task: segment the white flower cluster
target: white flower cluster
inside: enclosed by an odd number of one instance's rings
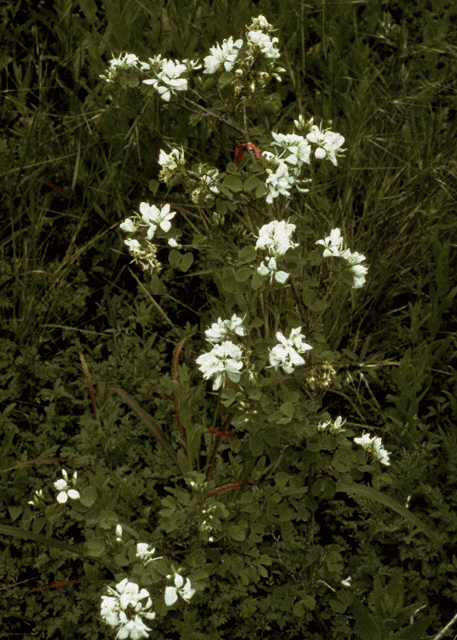
[[[58,480],[54,484],[54,488],[59,492],[56,498],[58,503],[63,504],[67,502],[69,498],[76,500],[76,499],[80,499],[80,492],[73,488],[76,484],[77,478],[77,472],[75,471],[71,479],[69,480],[67,471],[64,469],[62,469],[62,474],[63,478]]]
[[[172,96],[179,92],[188,91],[188,81],[187,76],[189,71],[201,68],[198,62],[190,60],[184,60],[181,62],[164,58],[160,54],[149,60],[149,67],[156,77],[143,80],[144,84],[150,85],[157,91],[159,95],[164,101],[169,102]]]
[[[231,335],[240,336],[244,336],[246,331],[243,325],[243,319],[234,314],[231,319],[222,321],[221,318],[208,329],[204,332],[209,343],[215,346],[210,351],[199,356],[196,361],[205,379],[213,378],[213,389],[217,390],[224,384],[227,376],[231,381],[236,382],[240,380],[243,363],[243,353],[241,348],[230,340],[224,339]]]
[[[138,584],[129,581],[126,578],[116,585],[115,589],[108,587],[109,596],[102,596],[101,603],[101,618],[110,626],[117,629],[116,640],[123,640],[129,638],[133,640],[138,640],[148,637],[148,633],[151,629],[144,624],[143,618],[150,620],[154,619],[156,614],[151,610],[152,602],[149,592],[144,588],[140,590]]]
[[[177,214],[169,210],[171,205],[167,204],[160,208],[160,209],[154,205],[150,205],[143,201],[139,206],[140,214],[136,214],[140,224],[135,219],[127,218],[119,227],[124,231],[130,233],[138,231],[139,227],[147,228],[146,237],[151,241],[159,226],[164,232],[168,232],[171,228],[171,224],[170,220]]]
[[[219,343],[232,336],[237,336],[244,337],[246,334],[246,329],[243,323],[244,319],[234,314],[233,314],[231,319],[222,320],[219,316],[217,322],[213,323],[210,328],[205,331],[205,335],[208,342],[215,344]]]
[[[221,70],[227,71],[232,71],[238,60],[240,68],[239,71],[243,74],[243,66],[249,66],[252,62],[252,58],[264,58],[266,62],[278,59],[280,57],[280,53],[276,45],[278,38],[269,36],[273,28],[263,16],[258,16],[247,29],[246,40],[246,47],[244,47],[245,42],[241,38],[234,41],[232,36],[224,40],[221,45],[217,44],[210,48],[210,54],[204,58],[204,74],[213,74]]]
[[[281,332],[277,332],[276,337],[279,342],[276,346],[271,349],[269,353],[270,366],[277,370],[279,366],[288,374],[292,373],[296,367],[304,364],[305,360],[300,354],[311,350],[312,346],[304,342],[304,335],[301,334],[301,326],[291,330],[289,338],[286,338]]]
[[[158,162],[162,168],[159,175],[159,179],[166,183],[168,186],[174,176],[185,168],[185,164],[184,150],[182,146],[181,149],[173,148],[168,155],[164,150],[159,150],[159,157]]]
[[[301,116],[300,120],[294,121],[296,127],[302,129],[310,125],[310,130],[306,135],[292,134],[284,134],[272,132],[273,141],[271,146],[276,147],[276,152],[265,151],[261,154],[268,164],[267,171],[269,175],[266,181],[268,191],[266,201],[271,204],[280,194],[289,197],[291,189],[295,188],[302,193],[309,191],[305,186],[310,180],[301,177],[303,167],[310,164],[311,153],[318,159],[328,158],[335,166],[337,162],[337,155],[342,151],[341,147],[344,142],[343,136],[329,130],[323,131],[311,122],[307,126]],[[317,146],[314,152],[312,144]]]
[[[334,228],[326,238],[316,241],[316,244],[324,246],[323,257],[340,257],[347,261],[349,269],[353,276],[353,288],[360,288],[364,285],[368,268],[362,264],[366,259],[364,255],[357,252],[352,252],[348,249],[343,249],[344,240],[342,236],[340,228]]]
[[[152,273],[160,269],[160,264],[157,259],[157,247],[151,242],[159,228],[166,234],[171,230],[171,221],[176,214],[176,212],[170,210],[170,205],[166,204],[160,208],[154,205],[151,205],[146,202],[142,202],[139,206],[140,213],[134,218],[128,218],[120,224],[120,228],[125,232],[131,234],[140,234],[140,239],[129,237],[124,240],[134,260],[146,271]],[[170,237],[167,242],[171,246],[176,246],[175,241]]]
[[[342,146],[345,141],[344,137],[340,134],[329,130],[322,131],[317,125],[312,125],[311,130],[306,136],[307,140],[317,146],[314,152],[315,157],[318,159],[329,159],[335,167],[337,164],[337,156],[343,152]]]
[[[390,465],[389,457],[390,455],[384,448],[380,437],[371,436],[367,433],[363,433],[361,437],[354,438],[354,442],[360,445],[364,449],[372,453],[375,459],[385,465]]]
[[[278,270],[277,259],[283,256],[288,250],[297,247],[297,243],[292,242],[292,235],[296,228],[296,225],[282,221],[273,220],[273,221],[261,227],[259,231],[259,235],[255,247],[256,250],[265,250],[269,252],[269,257],[261,263],[257,270],[260,275],[270,277],[270,281],[274,280],[283,285],[291,274]]]
[[[130,70],[142,70],[148,67],[148,65],[141,62],[135,54],[124,53],[117,58],[112,58],[109,63],[109,67],[104,75],[103,73],[100,77],[109,83],[113,83],[119,75],[120,73],[129,71]]]
[[[190,172],[189,176],[196,185],[191,194],[191,198],[194,203],[198,204],[203,196],[204,201],[209,194],[219,194],[218,180],[219,172],[217,168],[208,166],[204,164],[200,164],[195,167],[195,171]]]
[[[279,38],[270,36],[270,32],[272,31],[272,27],[265,18],[265,17],[261,15],[253,20],[252,24],[248,27],[247,34],[247,45],[251,52],[251,55],[255,56],[259,54],[266,59],[277,59],[281,56],[276,44]]]
[[[213,47],[210,48],[210,54],[204,58],[204,69],[203,73],[208,74],[212,74],[218,71],[223,67],[225,71],[231,71],[235,64],[240,50],[243,45],[243,40],[238,38],[235,42],[232,37],[224,40],[222,45],[217,44]]]

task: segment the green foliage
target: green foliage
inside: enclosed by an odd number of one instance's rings
[[[69,638],[106,638],[108,629],[99,625],[100,594],[126,576],[150,590],[157,614],[151,638],[225,638],[423,639],[433,636],[454,615],[457,579],[454,555],[456,465],[454,461],[456,405],[455,336],[455,139],[453,94],[455,90],[455,3],[333,3],[261,0],[130,3],[60,0],[47,9],[24,0],[1,7],[2,140],[0,144],[1,207],[6,213],[0,245],[1,516],[4,637]],[[191,114],[141,91],[137,78],[125,75],[118,89],[99,79],[110,57],[128,50],[143,59],[160,53],[168,58],[202,58],[215,43],[240,34],[259,12],[276,26],[286,73],[242,110],[231,110],[235,73],[196,77],[194,88],[212,99],[213,119],[201,110]],[[262,150],[269,146],[271,130],[289,133],[300,114],[344,134],[346,151],[338,169],[323,163],[312,167],[310,192],[266,206],[265,167],[251,153],[235,164],[236,147],[250,139]],[[217,393],[203,381],[194,361],[208,346],[201,333],[219,317],[228,319],[234,312],[246,317],[250,360],[258,373],[265,366],[277,332],[301,325],[314,348],[293,376],[280,372],[244,378]],[[140,278],[126,255],[118,225],[145,201],[176,204],[180,247],[159,249],[162,272]],[[296,224],[299,247],[280,267],[294,274],[298,292],[261,277],[252,238],[272,215]],[[351,248],[362,250],[369,262],[368,287],[351,293],[351,275],[323,258],[313,243],[338,225]],[[159,178],[158,153],[178,143],[191,156],[192,173],[165,186]],[[392,455],[388,473],[352,443],[364,431],[381,436]],[[191,579],[196,595],[169,608],[162,601],[168,574],[178,570]],[[77,473],[81,499],[57,505],[54,484],[63,469]],[[219,195],[191,199],[198,180],[212,166],[220,171]],[[136,557],[137,542],[151,543],[161,558],[145,564]],[[348,419],[342,432],[318,431],[316,425],[340,415]],[[324,388],[317,383],[326,374],[333,380]]]

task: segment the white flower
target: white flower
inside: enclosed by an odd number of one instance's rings
[[[122,538],[123,530],[122,525],[118,524],[116,527],[116,541],[118,542],[122,542]]]
[[[343,426],[345,423],[347,421],[340,416],[338,416],[332,424],[332,420],[328,420],[320,422],[317,428],[321,431],[326,430],[335,433],[339,433],[344,431]]]
[[[270,282],[274,279],[277,283],[283,284],[286,282],[290,274],[286,272],[277,269],[277,263],[276,258],[270,257],[266,261],[262,261],[257,270],[258,274],[264,276],[270,276]]]
[[[364,255],[357,252],[352,252],[348,249],[341,254],[343,258],[347,260],[350,270],[353,274],[354,280],[352,287],[355,288],[360,288],[364,285],[368,268],[364,265],[360,264],[367,259]]]
[[[159,179],[167,183],[174,177],[174,175],[184,168],[185,162],[184,150],[181,146],[181,149],[173,148],[168,155],[164,150],[159,150],[159,157],[158,161],[162,168],[159,175]]]
[[[240,378],[242,366],[242,352],[240,348],[230,341],[225,341],[220,344],[215,345],[212,350],[198,357],[196,361],[205,379],[214,377],[213,388],[215,390],[221,387],[225,381],[226,376],[234,382],[238,382]]]
[[[105,76],[103,73],[100,77],[108,82],[113,82],[115,79],[119,71],[123,70],[136,69],[141,69],[144,67],[144,63],[141,62],[135,54],[130,54],[126,53],[117,58],[112,58],[109,63],[109,67]]]
[[[145,543],[137,543],[136,557],[143,561],[145,565],[152,561],[163,558],[158,556],[154,557],[155,552],[155,548],[151,548],[149,544]]]
[[[147,235],[147,239],[152,239],[158,226],[165,232],[167,232],[171,229],[171,224],[170,220],[176,215],[176,212],[170,211],[170,205],[166,204],[160,209],[154,205],[150,205],[143,201],[139,206],[140,213],[143,221],[148,228]]]
[[[278,41],[277,37],[272,38],[267,34],[260,30],[252,30],[247,32],[247,45],[255,54],[257,50],[263,56],[268,59],[276,59],[280,57],[280,52],[275,45]]]
[[[261,249],[265,249],[274,257],[282,256],[290,249],[292,249],[298,245],[291,240],[292,235],[296,228],[296,225],[281,221],[273,220],[273,221],[262,226],[259,231],[258,239],[255,246],[256,250]]]
[[[118,629],[116,638],[120,640],[130,638],[133,640],[139,640],[143,638],[147,638],[150,628],[145,625],[142,619],[143,617],[151,620],[155,618],[155,612],[148,610],[152,607],[152,602],[149,593],[146,589],[140,589],[136,583],[129,582],[127,578],[116,585],[115,589],[108,587],[109,596],[102,596],[101,603],[101,616],[108,625]],[[146,599],[146,602],[141,602]]]
[[[248,26],[249,31],[253,31],[258,30],[266,32],[270,32],[273,28],[272,26],[263,15],[260,15],[255,18],[249,27]]]
[[[186,91],[188,88],[188,80],[181,76],[187,72],[187,68],[185,64],[167,59],[160,59],[157,57],[154,62],[160,64],[160,70],[156,73],[157,77],[152,79],[147,79],[142,82],[151,85],[159,94],[164,101],[169,102],[173,93],[180,91]]]
[[[338,227],[331,230],[330,235],[323,239],[318,240],[315,244],[324,246],[325,248],[323,253],[323,257],[340,257],[342,254],[343,241],[345,241],[341,235],[341,231]]]
[[[243,40],[239,39],[234,42],[232,37],[231,37],[223,41],[222,45],[216,44],[216,46],[210,48],[210,55],[206,56],[204,60],[204,65],[205,67],[203,73],[212,74],[219,70],[223,66],[226,71],[231,71],[233,68],[237,58],[239,51],[243,44]]]
[[[124,232],[131,233],[135,232],[137,230],[136,226],[134,222],[131,218],[128,218],[122,222],[119,226]]]
[[[337,155],[341,154],[344,150],[341,148],[345,140],[341,134],[333,132],[329,130],[323,131],[316,125],[312,125],[311,130],[306,136],[307,140],[312,143],[318,145],[318,147],[315,151],[315,157],[319,159],[323,159],[327,158],[331,161],[333,165],[337,166]]]
[[[242,337],[246,335],[246,330],[243,324],[244,319],[233,313],[231,320],[222,320],[219,316],[217,322],[213,323],[210,328],[205,331],[206,338],[210,343],[215,344],[220,342],[232,335],[236,335]]]
[[[137,251],[141,250],[141,246],[138,240],[130,238],[128,238],[124,240],[124,244],[126,244],[129,248],[132,253],[134,253]]]
[[[294,174],[289,172],[288,164],[278,158],[275,158],[270,152],[264,152],[262,155],[268,160],[272,160],[273,157],[278,163],[276,169],[269,174],[265,184],[268,189],[268,193],[266,197],[267,203],[271,204],[278,195],[290,196],[290,189],[297,183],[297,178]]]
[[[31,505],[32,506],[37,507],[44,506],[45,504],[45,499],[43,493],[43,489],[38,489],[40,490],[35,490],[34,495],[32,500],[27,503]]]
[[[286,373],[292,373],[295,367],[302,365],[306,362],[300,354],[312,349],[311,346],[304,342],[304,337],[301,333],[301,326],[291,330],[288,340],[281,332],[277,332],[276,337],[279,343],[269,352],[270,366],[276,368],[276,371],[280,365]]]
[[[373,456],[380,462],[385,465],[390,465],[389,457],[390,455],[383,447],[381,438],[374,436],[370,437],[369,433],[364,433],[361,437],[354,438],[354,442],[360,445],[364,449],[372,453]]]
[[[276,146],[282,149],[284,153],[288,153],[288,156],[281,155],[282,161],[300,167],[304,164],[310,164],[311,147],[307,140],[303,136],[295,134],[284,134],[272,132],[272,136],[274,139],[273,146]]]
[[[178,593],[184,600],[188,601],[192,598],[195,592],[188,577],[184,583],[184,578],[180,574],[176,573],[174,575],[174,586],[167,586],[165,589],[164,599],[167,606],[172,606],[176,602],[178,598]]]
[[[343,239],[339,227],[331,230],[330,235],[323,239],[316,241],[316,244],[324,246],[323,257],[340,257],[346,260],[349,268],[354,278],[352,288],[360,288],[364,285],[368,268],[361,264],[367,258],[362,254],[346,249],[343,250]]]
[[[55,488],[59,492],[57,496],[57,503],[63,504],[67,502],[68,498],[75,499],[80,499],[80,494],[77,490],[70,488],[76,483],[77,477],[77,472],[75,471],[69,483],[68,480],[68,475],[65,469],[62,469],[63,480],[62,478],[53,483]]]

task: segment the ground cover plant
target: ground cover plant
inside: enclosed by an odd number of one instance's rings
[[[1,245],[2,507],[2,637],[59,638],[77,637],[238,638],[452,638],[455,609],[455,342],[455,115],[456,11],[451,3],[278,3],[261,1],[128,4],[57,1],[51,10],[11,2],[2,7],[2,210],[7,213]]]

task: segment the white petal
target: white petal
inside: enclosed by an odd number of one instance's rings
[[[164,598],[166,606],[171,606],[176,602],[178,598],[177,594],[177,590],[175,587],[169,586],[165,588],[165,591]]]

